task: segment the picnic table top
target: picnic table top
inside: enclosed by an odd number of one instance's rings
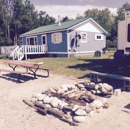
[[[24,61],[10,60],[6,61],[3,62],[9,64],[13,65],[17,65],[25,67],[30,67],[34,68],[44,64],[44,62],[40,62],[36,63]]]

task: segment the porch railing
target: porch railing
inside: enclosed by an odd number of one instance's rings
[[[48,50],[48,49],[47,45],[23,45],[23,49],[25,54],[43,54],[47,52]]]

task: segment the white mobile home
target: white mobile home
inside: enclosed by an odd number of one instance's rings
[[[123,56],[125,53],[125,55],[130,53],[130,11],[127,12],[125,12],[125,20],[121,21],[118,21],[118,39],[117,48],[117,52],[115,52]]]

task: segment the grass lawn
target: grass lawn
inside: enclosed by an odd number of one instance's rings
[[[51,68],[54,70],[50,72],[56,74],[60,75],[64,75],[69,77],[80,78],[78,79],[90,78],[90,71],[95,71],[107,73],[114,74],[123,75],[121,76],[126,76],[130,77],[130,62],[126,64],[119,64],[115,63],[113,57],[111,57],[108,59],[109,56],[114,54],[114,52],[106,52],[106,54],[102,54],[102,55],[103,56],[94,58],[94,55],[81,56],[77,57],[63,58],[44,58],[46,57],[41,58],[37,58],[28,60],[28,61],[33,62],[42,62],[46,63],[42,66],[46,68]],[[100,78],[100,80],[104,80],[104,81],[109,83],[110,82],[119,83],[117,84],[121,85],[120,83],[121,81],[113,79],[107,78]],[[0,60],[1,63],[4,60]]]
[[[94,58],[94,55],[82,56],[77,57],[63,58],[40,58],[32,59],[29,61],[36,62],[45,62],[44,67],[51,68],[53,69],[53,73],[69,76],[72,76],[76,78],[89,78],[89,75],[90,71],[96,71],[108,73],[117,74],[128,76],[129,75],[124,67],[120,65],[116,66],[114,63],[113,57],[110,57],[110,59],[108,59],[109,56],[114,54],[114,52],[106,52],[108,53],[104,54],[100,57]],[[129,68],[129,66],[126,67]]]

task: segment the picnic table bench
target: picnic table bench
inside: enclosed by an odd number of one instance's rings
[[[90,73],[90,78],[91,82],[98,83],[98,77],[101,76],[115,79],[123,80],[124,82],[124,90],[126,90],[126,88],[130,88],[130,77],[123,76],[111,74],[98,72],[94,71],[93,71],[91,72]]]

